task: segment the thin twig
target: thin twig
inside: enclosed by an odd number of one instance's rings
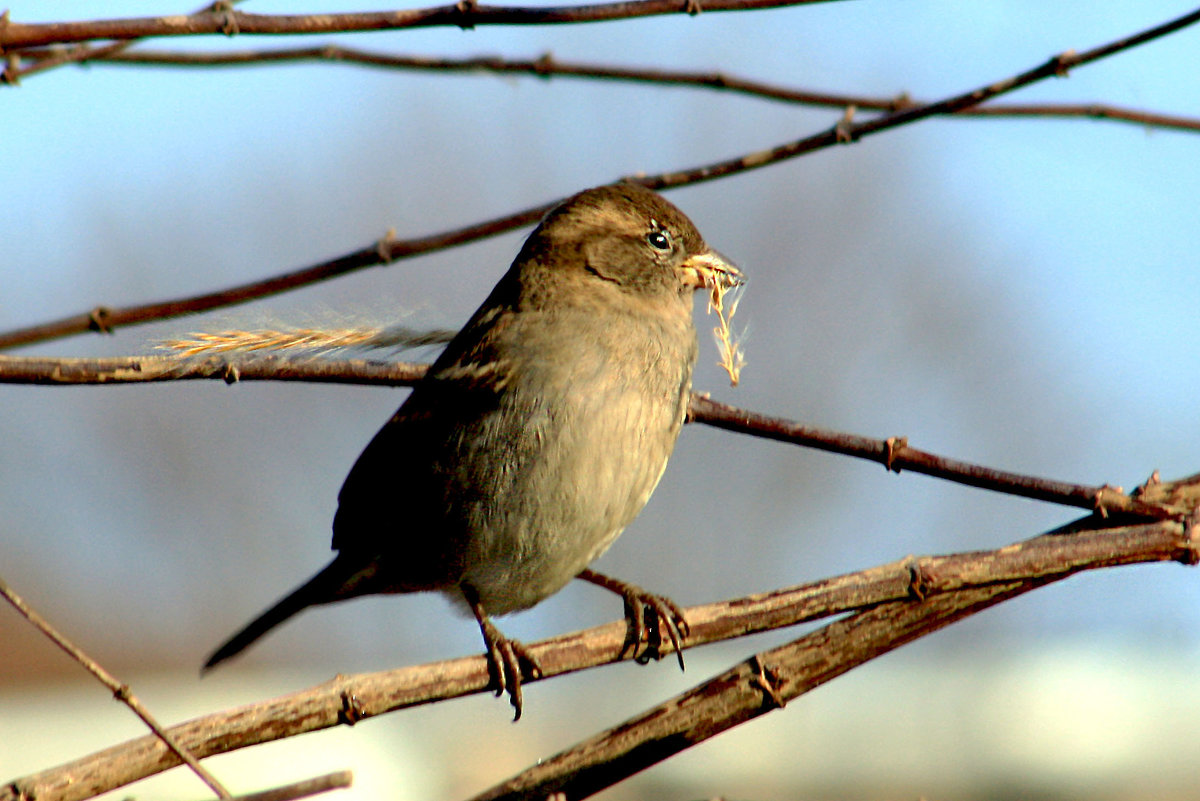
[[[476,224],[430,236],[406,240],[389,238],[333,260],[262,281],[253,282],[203,295],[123,308],[98,306],[89,312],[0,334],[0,349],[56,338],[86,331],[109,332],[118,326],[144,322],[245,302],[303,286],[384,262],[402,259],[503,233],[534,221],[555,204],[549,203]],[[858,123],[843,121],[826,132],[733,159],[674,172],[633,176],[626,179],[658,190],[697,183],[763,167],[837,144],[845,144],[932,116],[951,114],[1036,82],[1168,34],[1200,20],[1200,9],[1161,25],[1082,53],[1063,53],[1026,72],[938,102],[900,110]],[[0,44],[4,34],[0,24]]]
[[[870,460],[896,472],[904,469],[966,485],[1109,514],[1126,514],[1149,519],[1162,519],[1179,514],[1179,509],[1170,504],[1147,502],[1111,486],[1082,485],[995,469],[912,448],[904,437],[878,439],[805,425],[793,420],[771,416],[714,401],[704,393],[692,393],[688,419],[722,429]],[[258,380],[400,386],[411,386],[423,376],[427,366],[413,363],[356,359],[320,359],[298,360],[268,356],[251,358],[215,356],[183,359],[169,356],[87,358],[15,357],[0,355],[0,384],[83,385],[194,380],[253,381]]]
[[[561,61],[547,53],[535,59],[508,59],[498,56],[451,58],[388,54],[333,44],[315,47],[210,52],[147,50],[95,55],[86,59],[88,64],[181,67],[221,67],[319,61],[403,70],[460,73],[516,74],[539,78],[564,77],[666,86],[687,86],[809,106],[842,109],[852,106],[860,111],[892,112],[926,104],[905,94],[892,97],[865,96],[797,89],[718,72],[643,68]],[[1155,128],[1200,132],[1200,119],[1120,107],[1100,103],[1056,104],[998,104],[958,110],[953,116],[978,117],[1032,117],[1108,119]],[[36,60],[54,51],[36,51],[22,55]]]
[[[899,607],[921,609],[933,599],[961,591],[1019,583],[1042,583],[1084,570],[1143,562],[1172,561],[1193,565],[1200,559],[1200,542],[1195,521],[1190,520],[1044,535],[992,551],[907,559],[863,571],[794,588],[684,610],[690,631],[683,644],[687,647],[787,626],[843,612],[899,602]],[[380,673],[338,677],[312,689],[244,707],[216,713],[172,727],[171,733],[201,758],[293,735],[357,721],[407,707],[488,690],[490,681],[485,657],[474,656]],[[46,801],[78,801],[177,766],[178,760],[152,738],[138,738],[0,787],[0,801],[36,798]],[[545,678],[632,657],[626,643],[627,622],[622,620],[528,645]],[[838,674],[833,652],[823,681]],[[672,651],[669,643],[661,644],[664,657]]]
[[[320,794],[336,789],[349,788],[352,784],[352,771],[339,771],[263,791],[238,796],[232,801],[294,801]]]
[[[176,739],[174,735],[160,725],[134,694],[129,686],[122,683],[58,631],[0,578],[0,594],[27,620],[112,692],[115,699],[123,703],[141,719],[163,745],[176,757],[190,768],[220,799],[230,799],[231,795],[213,775],[201,765],[195,756]]]
[[[45,51],[45,57],[40,57],[27,67],[11,63],[0,71],[0,83],[16,84],[22,79],[32,75],[72,63],[98,63],[108,58],[117,57],[128,48],[137,43],[138,39],[133,38],[104,45],[81,44],[70,47],[56,47]],[[214,0],[214,2],[201,7],[196,13],[215,10],[221,0]],[[0,36],[3,32],[6,21],[0,21]],[[19,60],[24,57],[24,53],[14,53],[14,57]],[[242,0],[225,0],[226,4]],[[0,52],[4,47],[0,45]]]
[[[389,30],[436,26],[452,26],[466,29],[484,25],[544,25],[595,22],[704,11],[746,11],[813,4],[833,0],[702,0],[630,0],[574,6],[538,7],[484,5],[465,1],[450,5],[380,12],[279,15],[255,14],[229,9],[171,16],[45,23],[0,22],[0,51],[18,51],[23,48],[97,40],[120,40],[155,37],[196,35],[315,34]]]
[[[825,132],[776,147],[725,161],[661,175],[639,181],[653,189],[658,189],[710,180],[759,168],[837,144],[849,144],[871,135],[933,116],[949,115],[1048,78],[1065,76],[1071,70],[1175,32],[1200,20],[1200,8],[1160,25],[1080,53],[1069,51],[1060,54],[1035,67],[1013,76],[940,101],[900,110],[858,123],[844,120]]]
[[[693,393],[690,405],[691,419],[720,428],[874,461],[895,472],[904,469],[980,488],[1106,513],[1130,514],[1151,519],[1161,519],[1179,514],[1178,509],[1143,502],[1124,493],[1117,487],[1082,485],[1000,470],[938,455],[910,447],[905,437],[892,437],[882,440],[805,425],[792,420],[757,413],[715,401],[703,394]]]

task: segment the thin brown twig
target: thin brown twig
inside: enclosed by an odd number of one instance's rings
[[[825,132],[776,147],[725,161],[657,176],[639,181],[652,189],[658,189],[710,180],[759,168],[837,144],[849,144],[871,135],[933,116],[949,115],[1048,78],[1065,76],[1070,70],[1175,32],[1200,21],[1200,9],[1140,32],[1080,53],[1066,51],[1037,66],[1016,75],[940,101],[900,110],[858,123],[846,119]]]
[[[352,771],[339,771],[263,791],[238,796],[232,801],[295,801],[337,789],[349,788],[352,784]]]
[[[37,58],[30,66],[23,66],[18,62],[26,56],[19,52],[12,54],[17,61],[16,65],[11,63],[0,71],[0,83],[17,84],[23,78],[72,63],[100,63],[109,58],[117,57],[128,48],[137,43],[139,39],[133,38],[101,45],[81,44],[69,47],[58,47],[44,51],[45,56]],[[196,13],[215,10],[221,0],[214,0],[214,2],[201,7]],[[6,20],[0,20],[0,34],[4,29]],[[227,3],[239,2],[242,0],[223,0]],[[0,53],[4,47],[0,44]]]
[[[209,52],[148,50],[95,55],[86,61],[93,64],[181,67],[217,67],[319,61],[406,70],[459,73],[519,74],[537,78],[566,77],[667,86],[695,87],[796,104],[841,109],[852,106],[861,111],[892,112],[925,104],[905,94],[889,97],[854,95],[801,89],[762,82],[725,73],[630,67],[561,61],[547,53],[535,59],[508,59],[498,56],[451,58],[388,54],[333,44],[315,47]],[[1101,103],[999,104],[961,109],[952,116],[971,117],[1048,117],[1106,119],[1165,129],[1200,131],[1200,119],[1120,107]],[[40,52],[22,54],[27,58],[40,59]]]
[[[7,584],[4,580],[0,577],[0,594],[27,620],[112,692],[115,699],[126,705],[153,733],[156,738],[179,760],[185,764],[221,799],[230,799],[231,795],[215,777],[199,763],[198,759],[176,739],[174,735],[162,726],[157,721],[134,694],[129,686],[119,681],[55,628]]]
[[[536,220],[554,204],[549,203],[476,224],[430,236],[407,240],[387,239],[330,261],[262,281],[258,281],[203,295],[123,308],[98,306],[89,312],[0,334],[0,349],[66,336],[85,331],[109,332],[117,326],[149,321],[241,303],[303,286],[383,262],[407,258],[508,231]],[[1200,9],[1148,30],[1081,53],[1063,53],[1026,72],[938,102],[900,110],[858,123],[844,120],[827,131],[800,140],[727,160],[684,170],[653,175],[630,176],[626,179],[658,190],[697,183],[763,167],[827,147],[847,143],[932,116],[954,113],[1046,78],[1065,74],[1068,70],[1168,34],[1200,20]]]
[[[242,12],[229,8],[184,15],[47,23],[21,23],[10,20],[0,21],[0,51],[95,40],[119,40],[192,35],[253,35],[318,34],[390,30],[436,26],[451,26],[466,29],[484,25],[542,25],[596,22],[705,11],[747,11],[813,4],[832,0],[682,0],[629,0],[573,6],[538,7],[486,5],[465,0],[451,5],[379,12],[270,15]]]
[[[0,334],[0,350],[7,348],[68,336],[90,330],[101,333],[110,333],[117,327],[153,321],[242,303],[299,288],[368,267],[432,252],[498,235],[537,221],[554,203],[549,203],[482,222],[428,236],[403,240],[389,238],[328,261],[285,274],[200,295],[122,308],[98,306],[84,313]]]
[[[705,394],[694,392],[690,400],[689,419],[722,429],[874,461],[895,472],[907,470],[979,488],[1111,514],[1126,514],[1148,519],[1162,519],[1179,514],[1179,510],[1169,503],[1151,503],[1124,493],[1117,487],[1082,485],[995,469],[912,448],[903,437],[878,439],[805,425],[793,420],[771,416],[714,401]],[[410,386],[424,376],[425,364],[355,359],[320,359],[298,360],[268,356],[249,358],[220,356],[186,359],[168,356],[84,358],[14,357],[0,355],[0,384],[81,385],[215,379],[228,382],[257,380],[402,386]]]
[[[773,629],[848,611],[890,605],[901,614],[895,636],[906,642],[912,629],[903,623],[904,609],[922,610],[960,592],[999,587],[1004,594],[1010,584],[1044,583],[1087,569],[1167,560],[1193,565],[1200,560],[1197,526],[1190,520],[1044,535],[991,551],[908,559],[794,588],[684,610],[690,629],[684,648]],[[291,695],[198,718],[170,729],[197,756],[206,757],[293,735],[357,721],[407,707],[488,690],[489,678],[485,657],[473,656],[427,665],[356,676],[339,676],[325,684]],[[177,766],[178,760],[153,738],[139,738],[0,786],[0,801],[36,798],[45,801],[78,801]],[[546,678],[632,657],[626,645],[627,621],[616,621],[596,628],[555,637],[529,646]],[[821,650],[822,673],[812,676],[811,686],[837,676],[839,659],[861,660],[855,651]],[[840,622],[819,630],[831,636],[839,630]],[[663,656],[671,653],[670,643],[662,643]],[[816,648],[825,649],[820,640],[808,640]],[[782,699],[791,692],[783,686]]]

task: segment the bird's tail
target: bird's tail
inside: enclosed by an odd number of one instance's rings
[[[285,597],[248,624],[215,651],[208,659],[201,670],[203,674],[221,662],[239,653],[275,627],[307,607],[326,603],[348,597],[344,591],[348,572],[344,564],[337,558],[307,582]]]

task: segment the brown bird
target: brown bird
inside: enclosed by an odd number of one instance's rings
[[[632,645],[647,644],[641,657],[657,656],[659,619],[677,650],[687,622],[671,601],[588,569],[644,507],[660,479],[684,421],[697,351],[692,298],[696,289],[735,286],[743,281],[737,268],[707,246],[690,220],[664,198],[636,184],[619,184],[585,190],[552,209],[530,235],[507,273],[359,457],[340,491],[331,544],[338,555],[326,568],[241,630],[209,658],[206,669],[238,653],[275,626],[306,607],[370,594],[440,591],[468,607],[481,627],[495,693],[508,692],[519,719],[521,711],[521,667],[535,676],[539,668],[520,643],[501,634],[488,617],[530,608],[578,577],[624,596]]]

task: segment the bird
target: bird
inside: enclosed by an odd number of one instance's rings
[[[677,652],[688,627],[683,612],[668,599],[588,568],[641,512],[659,482],[685,421],[698,345],[692,314],[696,290],[739,286],[745,278],[732,262],[708,246],[687,216],[659,194],[632,182],[584,189],[551,209],[527,238],[508,271],[354,463],[340,491],[332,528],[335,559],[325,568],[236,633],[207,659],[205,670],[237,654],[280,623],[308,607],[366,595],[439,591],[473,615],[483,636],[491,686],[497,695],[508,694],[518,720],[522,709],[522,673],[539,676],[538,663],[519,641],[505,637],[490,618],[533,607],[577,577],[622,595],[635,655],[640,641],[656,659],[660,620]]]

